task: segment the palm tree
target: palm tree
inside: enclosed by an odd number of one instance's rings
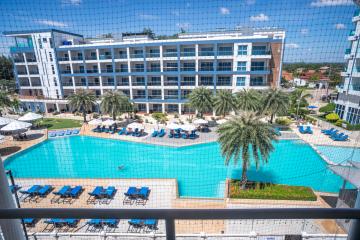
[[[189,106],[194,109],[196,109],[199,113],[201,118],[203,115],[203,113],[213,110],[212,109],[213,104],[212,99],[212,94],[211,90],[204,87],[199,87],[195,89],[189,94]]]
[[[214,108],[216,114],[222,115],[224,118],[226,114],[233,110],[236,110],[236,101],[234,96],[231,91],[225,90],[221,90],[217,91],[216,95],[213,100]]]
[[[305,88],[298,88],[290,94],[290,98],[292,107],[295,108],[296,106],[296,115],[298,118],[298,114],[300,106],[307,106],[308,104],[307,100],[308,98],[312,98],[313,96],[312,94],[306,93],[306,92]]]
[[[267,123],[260,121],[261,116],[260,116],[253,112],[246,112],[237,117],[234,117],[227,122],[219,126],[217,132],[219,135],[218,141],[220,144],[223,157],[225,157],[225,164],[229,165],[230,160],[233,159],[235,166],[238,162],[241,155],[242,163],[242,171],[241,182],[242,188],[245,188],[247,180],[247,170],[250,165],[250,154],[252,154],[256,168],[258,169],[260,162],[268,162],[269,155],[274,149],[272,141],[277,139],[274,129]]]
[[[278,89],[270,89],[266,94],[263,99],[263,106],[262,113],[269,113],[270,115],[270,123],[273,123],[274,116],[277,114],[283,114],[287,112],[289,107],[290,102],[289,95],[286,93]]]
[[[243,90],[237,93],[236,96],[237,107],[239,110],[248,111],[259,111],[261,104],[261,96],[259,92],[255,90],[251,89],[248,90],[244,89]]]
[[[116,115],[122,113],[129,112],[131,108],[131,104],[127,96],[122,93],[123,92],[117,91],[113,91],[105,93],[101,103],[100,106],[102,112],[107,113],[112,116],[113,120],[116,120]]]
[[[0,116],[2,116],[2,110],[7,109],[5,108],[11,107],[12,103],[11,99],[10,98],[8,93],[4,91],[0,91]]]
[[[67,99],[69,102],[70,107],[74,110],[82,111],[84,120],[84,122],[87,122],[86,117],[87,112],[92,110],[92,108],[96,103],[96,96],[92,92],[83,90],[79,90],[79,91],[72,95],[67,98]]]

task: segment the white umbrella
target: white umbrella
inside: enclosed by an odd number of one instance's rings
[[[104,122],[100,119],[94,119],[90,121],[89,120],[88,124],[93,125],[99,125],[103,123]]]
[[[201,119],[197,119],[193,121],[194,124],[203,125],[201,124],[206,124],[209,122],[207,120]]]
[[[136,129],[136,128],[140,130],[140,129],[144,129],[144,126],[142,124],[135,122],[133,123],[132,123],[128,125],[127,126],[127,127],[132,129]]]
[[[101,123],[106,126],[110,126],[115,124],[115,121],[111,119],[108,119],[103,122]]]
[[[174,123],[169,123],[171,124],[167,125],[167,128],[172,129],[177,129],[181,128],[181,125]]]
[[[181,129],[185,131],[192,131],[196,129],[196,127],[195,126],[190,124],[188,124],[180,126]]]
[[[32,126],[32,124],[31,123],[23,122],[15,120],[16,121],[13,121],[8,124],[4,127],[0,129],[2,131],[17,131],[26,129]]]
[[[18,119],[20,121],[34,121],[42,118],[42,115],[31,112],[30,112],[28,113],[27,113],[23,116]]]
[[[225,119],[219,119],[221,120],[217,120],[216,123],[219,124],[223,124],[227,122],[229,120]]]
[[[0,142],[2,142],[5,138],[5,136],[1,135],[0,136]]]
[[[9,118],[1,117],[0,118],[0,126],[4,126],[8,124],[13,121],[16,121],[14,120]]]

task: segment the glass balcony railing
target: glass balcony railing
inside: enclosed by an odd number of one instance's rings
[[[147,96],[149,97],[147,98],[152,99],[162,99],[162,96],[160,95],[151,95],[153,94]]]
[[[147,72],[160,72],[161,71],[160,67],[154,67],[153,68],[149,68],[148,67]]]
[[[129,81],[118,81],[117,84],[117,86],[129,86]]]
[[[11,46],[10,48],[10,52],[33,52],[34,50],[33,46]]]
[[[143,53],[134,53],[129,55],[131,56],[129,57],[134,58],[143,58],[144,57]]]
[[[93,82],[89,81],[88,84],[88,86],[100,86],[100,82]]]
[[[29,62],[37,62],[36,58],[27,58],[26,61]]]
[[[101,69],[101,72],[104,73],[112,73],[113,71],[113,69],[111,68],[107,68],[105,69]]]
[[[177,52],[164,52],[163,55],[163,57],[177,57]]]
[[[180,85],[183,86],[195,86],[195,81],[181,81]]]
[[[221,56],[232,56],[233,55],[233,51],[218,51],[218,54],[216,55]]]
[[[115,85],[114,81],[103,81],[102,85],[105,86],[114,86]]]
[[[102,60],[112,59],[112,56],[110,55],[99,55],[99,59]]]
[[[127,59],[127,54],[120,54],[114,57],[117,59]]]
[[[31,83],[33,87],[38,87],[42,86],[41,82],[39,81],[34,82],[32,81]]]
[[[187,72],[191,71],[195,71],[196,70],[195,67],[181,67],[181,71]]]
[[[251,71],[268,71],[268,68],[264,67],[258,67],[252,66],[251,69]]]
[[[161,81],[154,81],[150,80],[149,82],[148,80],[148,86],[161,86]]]
[[[132,86],[145,86],[145,81],[133,81],[132,84]]]
[[[151,58],[156,58],[160,57],[160,53],[158,52],[156,53],[146,53],[146,57]]]
[[[199,83],[200,86],[213,86],[214,84],[215,83],[211,80],[212,81],[204,81],[200,80]]]
[[[75,82],[75,86],[86,86],[86,82]]]
[[[74,69],[73,72],[75,74],[81,73],[85,73],[85,70],[83,69]]]
[[[119,68],[121,69],[116,69],[116,72],[128,72],[128,69],[126,68]]]
[[[232,67],[231,66],[229,67],[219,66],[221,67],[217,67],[217,71],[232,71]]]
[[[252,55],[256,55],[254,56],[259,55],[270,55],[270,51],[266,50],[252,50]]]
[[[214,51],[200,51],[199,54],[199,56],[214,56]]]
[[[71,74],[71,70],[61,70],[60,73],[65,74]]]
[[[69,57],[58,57],[58,61],[69,61]]]
[[[131,72],[144,72],[144,68],[142,67],[143,68],[139,67],[134,67],[136,68],[131,68]]]
[[[178,99],[178,95],[174,95],[170,94],[172,95],[164,95],[164,99]]]
[[[28,82],[20,82],[20,86],[25,87],[30,86],[30,83]]]
[[[146,95],[133,95],[133,99],[146,99]]]
[[[217,81],[216,84],[218,86],[231,86],[231,80],[226,80],[228,81],[219,80],[221,81]]]
[[[62,86],[73,86],[73,84],[70,80],[70,82],[62,82]]]
[[[178,86],[178,82],[176,81],[166,81],[165,79],[164,84],[166,86]]]
[[[25,70],[18,70],[17,73],[19,75],[27,75],[27,71]]]
[[[356,91],[360,91],[360,84],[351,84],[350,87],[351,90]]]
[[[86,56],[85,59],[88,60],[97,60],[97,56]]]
[[[191,52],[182,52],[181,51],[180,56],[185,57],[191,57],[196,56],[196,55],[195,51]]]
[[[351,30],[349,34],[349,36],[354,36],[355,34],[355,30]]]
[[[29,74],[31,75],[35,75],[39,74],[39,71],[37,70],[29,70]]]
[[[163,70],[165,72],[174,72],[178,71],[178,68],[176,67],[164,67]]]
[[[98,69],[87,69],[87,71],[85,72],[90,73],[98,73],[99,72]]]
[[[215,69],[212,67],[200,67],[199,71],[212,71]]]
[[[351,49],[349,48],[345,50],[345,54],[350,54],[351,53]]]
[[[81,56],[73,56],[72,59],[74,61],[83,60],[83,57]]]

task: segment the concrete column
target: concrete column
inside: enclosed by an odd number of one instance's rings
[[[59,105],[60,104],[56,103],[56,111],[59,112],[60,112]]]
[[[180,116],[182,114],[181,109],[182,111],[182,104],[178,104],[178,112]]]
[[[7,209],[16,208],[16,206],[8,185],[9,185],[6,175],[2,159],[0,158],[0,208]],[[4,238],[4,239],[25,240],[24,232],[23,232],[20,220],[18,219],[1,219],[0,221],[0,225]]]
[[[149,103],[146,103],[146,113],[149,114]]]
[[[355,240],[359,239],[360,233],[360,219],[352,219],[350,225],[351,223],[348,235],[348,240]],[[360,209],[360,189],[357,190],[357,194],[356,201],[354,207],[356,209]]]
[[[165,103],[162,103],[162,113],[165,113]]]

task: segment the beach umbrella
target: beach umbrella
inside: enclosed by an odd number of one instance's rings
[[[16,121],[13,121],[8,124],[0,129],[2,131],[14,132],[22,130],[26,130],[28,128],[32,126],[32,124],[30,123],[20,121],[14,120]]]
[[[31,112],[29,112],[27,113],[18,119],[20,121],[33,121],[43,118],[43,116],[42,115]]]
[[[310,109],[316,109],[317,107],[318,106],[311,105],[307,107]]]
[[[111,126],[115,124],[116,122],[115,121],[111,119],[109,119],[105,120],[103,123],[102,121],[102,125],[109,126]]]
[[[180,128],[185,131],[192,131],[196,129],[196,127],[194,125],[190,124],[184,124],[186,125],[181,125]]]
[[[100,119],[93,119],[87,123],[90,125],[99,125],[103,123],[104,122]]]
[[[3,141],[5,138],[5,136],[1,135],[0,136],[0,142],[4,142]]]
[[[225,119],[219,119],[221,120],[217,120],[216,123],[220,125],[225,123],[229,120]]]
[[[172,130],[181,128],[181,125],[175,123],[171,123],[167,125],[167,128],[172,129]]]
[[[126,126],[129,128],[134,129],[138,128],[136,129],[144,129],[144,126],[142,124],[135,122],[133,123],[132,123]]]
[[[0,126],[4,126],[8,124],[13,121],[16,121],[14,120],[9,118],[1,117],[0,118]]]
[[[194,124],[201,125],[206,124],[209,122],[207,120],[201,119],[197,119],[193,121]]]

